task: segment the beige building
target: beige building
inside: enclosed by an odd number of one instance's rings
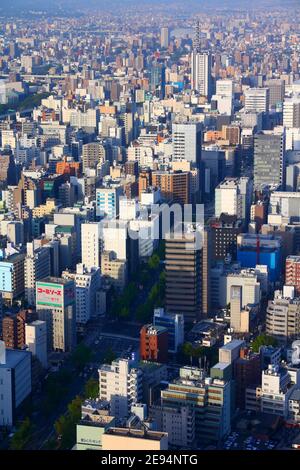
[[[127,283],[127,262],[124,260],[117,259],[112,252],[103,252],[101,256],[101,272],[104,277],[108,280],[110,284],[114,286],[117,291],[122,291],[125,287]]]
[[[55,199],[49,199],[51,198],[47,199],[46,204],[41,205],[37,207],[33,208],[32,213],[33,218],[39,218],[44,216],[45,215],[49,215],[53,212],[55,211],[56,207]]]
[[[151,431],[126,428],[117,428],[111,427],[102,435],[102,450],[152,450],[156,451],[163,450],[168,450],[168,433]]]
[[[300,332],[300,298],[290,299],[284,298],[277,292],[276,297],[268,302],[266,321],[266,332],[267,334],[275,337],[280,342],[284,343],[289,339],[298,339]]]

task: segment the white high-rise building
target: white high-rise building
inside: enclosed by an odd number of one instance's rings
[[[233,106],[234,88],[232,80],[217,80],[216,85],[216,94],[213,98],[217,101],[217,109],[220,114],[231,115],[233,110]]]
[[[101,235],[100,228],[100,223],[94,222],[89,223],[81,224],[81,241],[82,263],[90,270],[93,268],[100,268],[100,239]]]
[[[262,112],[269,112],[269,88],[249,88],[244,92],[245,98],[245,107],[244,107],[246,112],[252,111],[257,113]]]
[[[29,350],[34,357],[35,355],[45,369],[48,365],[47,356],[47,324],[45,321],[37,320],[25,326],[25,342]]]
[[[162,27],[161,30],[161,36],[160,38],[161,48],[168,48],[169,44],[169,28],[167,27]]]
[[[135,199],[128,199],[125,195],[124,197],[120,197],[119,202],[119,216],[120,220],[135,220],[137,216],[137,203]]]
[[[212,92],[212,87],[211,64],[211,54],[208,52],[201,52],[193,51],[191,57],[191,81],[192,89],[197,91],[203,96],[210,100]]]
[[[290,98],[286,98],[284,101],[283,110],[283,125],[287,128],[300,128],[300,95],[295,95]]]
[[[73,279],[75,282],[76,310],[76,321],[77,325],[84,325],[93,317],[97,316],[96,307],[96,297],[97,291],[100,286],[101,279],[100,278],[100,268],[92,268],[89,270],[82,264],[77,264],[76,269],[76,273],[70,273],[67,271],[62,273],[62,277],[66,279]]]
[[[188,122],[186,123],[173,123],[172,126],[173,152],[173,156],[174,160],[186,160],[193,163],[199,165],[201,158],[202,132],[202,126],[200,123]]]
[[[111,407],[111,415],[117,418],[123,418],[128,416],[130,412],[132,404],[141,402],[142,396],[142,370],[135,367],[135,363],[131,360],[127,359],[118,359],[110,365],[102,365],[98,371],[99,373],[99,396],[101,400],[110,401]]]
[[[25,297],[29,305],[35,305],[35,295],[36,281],[40,280],[46,277],[50,276],[51,265],[50,264],[50,251],[49,247],[42,246],[35,248],[34,246],[34,242],[29,242],[31,243],[27,243],[27,253],[24,264],[25,293]]]
[[[114,256],[119,260],[127,260],[127,244],[128,222],[126,221],[113,219],[109,221],[105,221],[102,225],[103,250],[107,252],[113,252]]]
[[[268,369],[262,372],[261,403],[261,411],[264,413],[275,414],[286,418],[288,416],[289,406],[289,399],[293,391],[296,387],[296,385],[292,385],[292,379],[288,369],[282,368],[277,365],[269,365]]]
[[[244,219],[246,218],[250,208],[252,192],[252,182],[246,177],[242,177],[240,178],[227,178],[216,187],[215,194],[215,216],[219,217],[222,213],[226,213],[230,215],[235,215],[239,218]]]

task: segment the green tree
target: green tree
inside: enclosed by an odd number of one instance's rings
[[[158,254],[157,253],[153,253],[151,257],[149,258],[148,262],[148,266],[151,270],[155,270],[158,269],[160,262],[160,258]]]
[[[24,449],[26,444],[30,438],[32,431],[32,425],[28,417],[21,423],[21,425],[20,426],[12,438],[10,444],[10,449],[13,450],[20,450]]]
[[[189,342],[185,342],[182,346],[181,350],[183,355],[184,355],[188,357],[193,356],[193,347],[191,343]]]
[[[109,347],[106,352],[103,360],[105,364],[110,364],[116,359],[116,355],[114,351],[113,351],[111,347]]]
[[[277,346],[277,340],[271,336],[266,335],[268,334],[263,333],[256,337],[252,344],[252,348],[254,352],[259,352],[260,347],[263,346]]]
[[[74,364],[76,368],[81,369],[90,361],[92,357],[92,350],[83,343],[80,343],[76,348],[72,355],[72,361]]]
[[[94,379],[95,378],[90,378],[86,383],[85,385],[84,394],[86,398],[90,398],[94,399],[98,397],[99,397],[99,384],[98,380]]]

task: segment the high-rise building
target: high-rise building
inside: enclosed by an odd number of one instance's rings
[[[84,171],[88,168],[96,168],[99,163],[103,163],[105,160],[105,149],[103,145],[99,143],[95,142],[91,143],[89,143],[82,146],[82,150],[83,154],[82,157],[83,167],[83,171]]]
[[[100,267],[100,252],[101,254],[100,239],[101,235],[100,228],[100,224],[96,222],[91,223],[85,223],[81,225],[81,241],[82,243],[81,248],[82,258],[82,262],[86,267],[87,269],[98,268]]]
[[[243,224],[241,219],[239,219],[235,216],[222,213],[219,218],[213,218],[209,220],[209,224],[211,232],[211,261],[224,261],[229,254],[231,259],[235,260],[237,253],[237,238],[238,234],[242,232],[243,228]]]
[[[174,160],[186,160],[190,162],[195,166],[199,168],[201,160],[202,131],[202,125],[199,123],[185,122],[187,123],[172,123],[173,156]]]
[[[248,88],[245,92],[245,112],[254,112],[256,113],[261,112],[265,112],[265,113],[269,111],[269,88]]]
[[[133,360],[125,359],[118,359],[110,365],[102,365],[99,369],[99,396],[101,400],[110,401],[111,407],[111,415],[117,418],[125,418],[129,415],[131,407],[133,403],[140,403],[142,399],[142,377],[143,373],[141,369],[137,367]]]
[[[241,348],[240,353],[240,357],[234,361],[234,377],[236,385],[236,407],[240,409],[244,409],[245,405],[245,399],[246,387],[251,386],[260,385],[261,375],[261,365],[260,354],[254,353],[246,348]]]
[[[202,370],[194,367],[184,367],[180,369],[180,378],[168,384],[168,388],[161,391],[161,402],[163,407],[193,407],[195,414],[195,437],[198,442],[215,442],[227,435],[230,432],[231,386],[230,382],[209,377],[205,378]]]
[[[0,382],[1,386],[0,413],[0,426],[11,428],[16,422],[16,410],[30,394],[32,389],[31,376],[31,353],[27,351],[16,350],[12,349],[5,349],[5,345],[4,342],[0,341]]]
[[[16,314],[4,316],[2,323],[2,336],[4,341],[7,348],[18,349],[23,349],[26,343],[25,336],[25,327],[26,323],[30,323],[36,319],[36,313],[31,310],[23,310]]]
[[[24,293],[24,267],[25,253],[16,253],[8,256],[0,261],[0,292],[2,292],[2,297],[4,301],[11,303],[17,298]]]
[[[165,95],[166,76],[166,69],[164,64],[156,62],[157,63],[153,63],[150,69],[150,89],[154,94],[158,94],[159,98],[164,99]]]
[[[242,292],[243,286],[238,286],[232,285],[230,291],[230,328],[232,328],[235,333],[245,333],[249,332],[249,311],[243,310],[242,305]]]
[[[285,179],[285,142],[284,133],[278,133],[271,131],[264,131],[254,136],[254,189],[258,190],[266,186],[280,186],[284,185]]]
[[[58,278],[49,277],[36,282],[36,307],[39,319],[46,322],[47,328],[48,349],[57,351],[68,352],[72,351],[76,344],[76,321],[75,298],[75,288],[74,281]]]
[[[119,216],[119,199],[123,193],[123,189],[122,186],[107,188],[96,188],[96,216],[106,216],[112,218]]]
[[[250,207],[252,195],[252,187],[251,180],[245,176],[240,178],[227,178],[216,187],[215,194],[215,216],[219,218],[222,213],[238,216],[236,218],[245,220],[246,222],[249,218]]]
[[[198,52],[194,50],[191,55],[191,83],[192,89],[197,91],[200,95],[205,96],[209,101],[212,94],[212,77],[211,73],[212,61],[210,52]]]
[[[161,48],[163,48],[167,49],[169,46],[169,28],[167,27],[162,27],[161,29],[160,40]]]
[[[271,336],[275,337],[279,342],[284,344],[289,340],[298,339],[300,332],[300,299],[298,298],[291,299],[287,298],[283,298],[282,293],[278,292],[274,298],[268,302],[266,320],[266,333]]]
[[[162,326],[152,325],[144,325],[140,332],[140,355],[142,360],[163,363],[168,361],[168,329]]]
[[[82,264],[77,264],[76,269],[76,273],[71,273],[66,271],[61,274],[64,279],[73,279],[75,282],[76,310],[76,319],[77,327],[84,325],[92,318],[97,316],[96,303],[96,295],[100,285],[100,268],[92,268],[89,270]]]
[[[152,174],[152,180],[153,186],[160,188],[161,195],[165,201],[175,203],[184,204],[188,204],[190,201],[190,176],[189,172],[175,171],[153,171]]]
[[[300,256],[297,256],[291,255],[286,258],[285,271],[285,285],[294,286],[295,290],[295,296],[298,297],[300,296]]]
[[[284,100],[285,92],[285,81],[280,79],[270,79],[265,82],[265,86],[270,89],[269,90],[269,102],[270,108],[275,108],[275,110],[277,106],[282,106]]]
[[[46,369],[48,365],[47,354],[47,325],[45,321],[37,320],[33,322],[25,325],[25,341],[28,348],[32,355],[36,357],[40,362],[42,366]]]
[[[35,299],[36,281],[49,276],[51,274],[50,255],[50,251],[48,247],[42,246],[35,248],[34,246],[34,242],[30,242],[32,243],[27,243],[27,254],[25,260],[24,266],[25,288],[25,297],[29,305],[35,305]]]
[[[296,95],[289,98],[285,98],[283,106],[283,125],[287,128],[300,128],[300,95]]]
[[[184,315],[185,321],[190,322],[201,318],[202,312],[202,288],[201,284],[202,272],[202,247],[198,246],[197,237],[197,230],[193,229],[188,233],[178,233],[166,234],[165,259],[166,281],[166,311],[173,313],[180,313]]]

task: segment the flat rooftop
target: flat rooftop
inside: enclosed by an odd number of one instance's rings
[[[112,427],[107,430],[105,434],[113,435],[123,437],[127,437],[144,439],[151,440],[160,441],[163,437],[167,436],[167,433],[162,432],[150,431],[127,428],[116,428]]]
[[[20,350],[14,349],[6,349],[6,363],[4,364],[0,364],[0,368],[13,368],[15,367],[21,362],[29,355],[31,355],[31,352],[27,351]]]

